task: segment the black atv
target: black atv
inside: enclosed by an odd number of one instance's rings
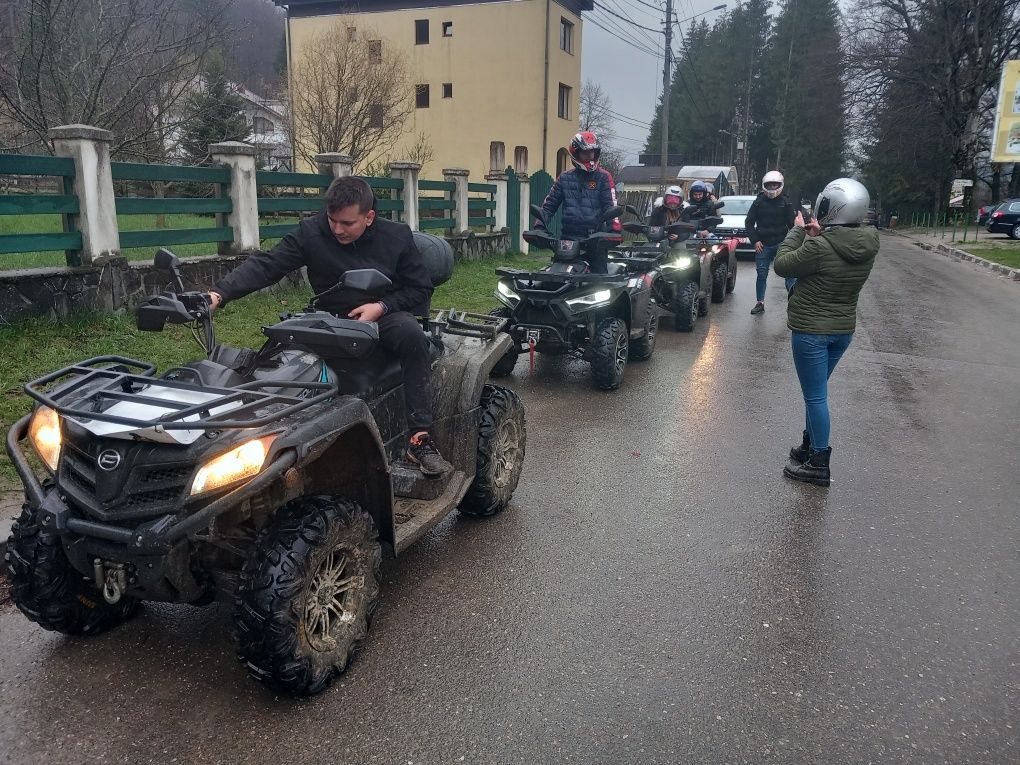
[[[321,692],[346,667],[365,636],[380,592],[379,569],[383,550],[397,555],[456,508],[468,516],[489,516],[506,508],[519,480],[525,452],[525,420],[522,402],[511,390],[485,383],[490,369],[512,344],[499,318],[448,311],[422,323],[431,340],[436,424],[432,434],[455,471],[432,480],[402,459],[408,439],[400,362],[377,346],[377,324],[340,318],[311,306],[262,329],[268,340],[258,351],[216,344],[206,294],[184,291],[176,258],[164,249],[156,263],[173,271],[180,289],[149,300],[137,310],[140,329],[161,331],[166,323],[191,325],[209,357],[158,373],[152,364],[116,356],[90,358],[31,382],[24,389],[38,403],[10,431],[6,446],[25,488],[26,501],[9,542],[9,574],[14,602],[27,617],[47,629],[75,635],[95,635],[127,619],[146,600],[204,605],[218,599],[233,603],[239,658],[254,678],[293,694]],[[342,286],[377,294],[390,283],[385,275],[370,269],[346,272]],[[37,478],[22,447],[28,438],[48,473]],[[446,244],[445,263],[431,268],[434,283],[452,270],[452,253]]]
[[[707,240],[690,238],[695,232],[712,229],[722,222],[722,218],[715,216],[698,219],[683,220],[667,226],[651,226],[643,222],[635,209],[628,206],[628,210],[639,219],[622,224],[627,232],[646,236],[646,242],[639,241],[618,249],[619,254],[640,259],[655,258],[660,269],[653,285],[655,302],[674,314],[674,329],[681,331],[692,331],[699,316],[707,316],[709,308],[709,301],[720,302],[715,296],[714,281],[726,268],[723,291],[731,278],[735,285],[736,260],[725,241],[703,246]],[[717,210],[723,203],[715,203]]]
[[[657,273],[655,264],[619,259],[609,263],[607,274],[592,273],[585,257],[591,249],[617,239],[619,235],[596,231],[583,240],[561,239],[543,230],[524,231],[523,237],[532,247],[553,250],[553,262],[548,266],[536,272],[499,267],[496,297],[505,305],[492,314],[508,319],[514,344],[492,369],[492,377],[510,375],[520,354],[526,351],[554,355],[572,354],[590,362],[594,387],[604,390],[615,390],[622,382],[628,359],[647,360],[654,351],[658,322],[651,287]],[[602,218],[607,222],[618,216],[623,208],[613,206]],[[533,213],[545,222],[541,208],[532,205]]]

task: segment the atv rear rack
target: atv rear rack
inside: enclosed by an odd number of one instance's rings
[[[483,314],[461,311],[452,308],[447,310],[437,310],[434,317],[429,320],[429,325],[442,333],[493,340],[505,329],[507,322],[506,318],[489,314]]]
[[[96,421],[164,431],[240,429],[260,427],[332,398],[338,393],[336,383],[275,380],[260,380],[244,383],[231,388],[192,384],[156,377],[154,365],[119,356],[101,356],[84,360],[27,383],[24,389],[29,396],[65,416],[85,421]],[[119,401],[174,410],[156,418],[143,419],[107,413],[104,408]],[[150,386],[213,397],[199,402],[186,402],[155,398],[139,390]],[[294,396],[278,392],[280,388],[299,389]],[[230,407],[228,412],[212,413],[224,407]],[[263,389],[278,389],[274,393]],[[302,396],[301,392],[316,394]]]

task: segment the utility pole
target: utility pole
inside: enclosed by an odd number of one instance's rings
[[[663,82],[663,105],[661,125],[660,152],[661,177],[664,184],[666,183],[668,156],[668,137],[672,72],[671,60],[672,56],[671,45],[672,36],[673,12],[672,0],[666,0],[666,15],[665,26]]]

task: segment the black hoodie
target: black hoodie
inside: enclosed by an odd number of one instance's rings
[[[784,239],[787,233],[793,226],[797,210],[792,202],[783,194],[771,199],[762,191],[752,204],[745,219],[745,226],[747,230],[747,235],[752,245],[759,241],[768,246],[774,246],[780,244]]]
[[[353,309],[366,303],[382,300],[389,311],[423,312],[433,290],[430,274],[414,243],[411,229],[406,225],[377,217],[358,239],[346,245],[340,243],[330,230],[325,209],[313,217],[303,220],[269,252],[257,251],[212,288],[228,302],[274,284],[287,274],[305,265],[313,293],[322,293],[334,285],[347,270],[375,268],[391,279],[393,285],[381,294],[369,294],[358,290],[342,289],[320,300],[320,308],[344,317]]]

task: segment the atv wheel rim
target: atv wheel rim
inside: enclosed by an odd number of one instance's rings
[[[320,651],[331,651],[338,645],[337,635],[355,621],[359,592],[364,586],[364,577],[350,574],[348,569],[353,568],[350,556],[342,550],[333,549],[319,566],[310,584],[305,607],[305,629],[312,647]]]
[[[618,378],[622,376],[627,362],[628,354],[628,339],[627,335],[621,332],[618,338],[617,342],[615,358],[615,370]]]
[[[516,421],[512,419],[505,419],[500,422],[497,430],[494,454],[495,474],[492,480],[497,487],[502,488],[510,483],[516,467],[520,448],[520,430]]]

